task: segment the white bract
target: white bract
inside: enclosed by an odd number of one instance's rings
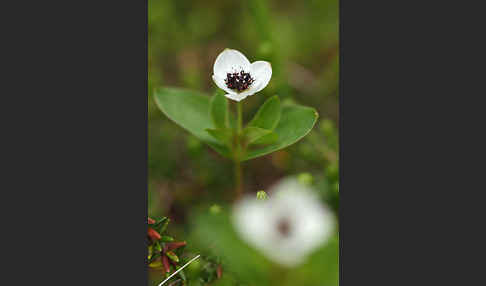
[[[327,241],[331,235],[334,225],[334,218],[330,211],[322,205],[312,190],[304,186],[295,179],[291,178],[283,180],[270,190],[269,198],[265,201],[257,200],[253,197],[248,197],[239,202],[235,207],[233,215],[233,220],[237,231],[246,242],[258,249],[270,259],[282,265],[290,267],[295,266],[303,262],[312,251]]]
[[[241,52],[231,49],[226,49],[218,55],[214,64],[212,77],[217,86],[227,92],[225,96],[235,101],[239,101],[260,91],[267,86],[271,78],[272,72],[272,68],[270,63],[265,61],[258,61],[251,63],[249,61]]]

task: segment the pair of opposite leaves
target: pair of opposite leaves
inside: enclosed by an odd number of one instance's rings
[[[207,144],[220,154],[228,158],[232,158],[232,154],[228,140],[232,137],[232,128],[234,120],[228,111],[228,103],[224,95],[217,95],[210,97],[200,92],[176,88],[160,88],[155,91],[154,95],[156,104],[167,117]],[[281,106],[278,96],[273,96],[264,103],[253,118],[243,130],[246,142],[253,147],[246,151],[241,161],[256,158],[284,148],[296,142],[305,136],[313,127],[318,117],[317,113],[314,108],[291,104]]]

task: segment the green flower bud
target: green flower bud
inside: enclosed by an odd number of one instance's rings
[[[313,176],[309,173],[301,173],[298,175],[298,179],[299,183],[304,184],[302,185],[307,185],[307,186],[312,184],[313,182]]]
[[[261,190],[259,191],[258,191],[256,196],[258,200],[263,200],[267,199],[268,196],[265,191]]]
[[[216,215],[214,214],[219,214],[221,211],[221,207],[219,205],[215,204],[211,206],[209,210],[211,214]]]

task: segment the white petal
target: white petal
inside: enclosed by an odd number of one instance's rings
[[[236,50],[230,49],[226,49],[219,54],[215,61],[213,68],[213,73],[218,76],[224,78],[226,77],[226,73],[231,72],[238,72],[242,69],[248,71],[250,67],[250,63],[248,59],[240,52]]]
[[[232,94],[236,94],[237,93],[233,90],[227,87],[226,82],[225,84],[224,78],[222,78],[216,75],[213,75],[212,77],[214,82],[215,82],[218,87],[222,89],[228,93]]]
[[[247,94],[239,93],[239,94],[237,93],[235,94],[226,94],[225,96],[230,99],[237,101],[240,101],[244,99],[249,95]]]
[[[249,88],[241,93],[242,94],[249,96],[250,96],[256,93],[262,89],[264,88],[260,88],[260,84],[259,83],[255,81]]]
[[[257,91],[258,86],[254,84],[252,84],[249,88],[239,93],[238,93],[234,91],[231,93],[236,94],[245,98],[248,96],[250,96],[256,93]]]
[[[257,61],[253,63],[252,63],[250,67],[250,72],[251,76],[255,79],[255,81],[252,85],[254,90],[253,94],[254,93],[258,92],[267,86],[271,78],[272,74],[272,68],[270,63],[265,61]]]

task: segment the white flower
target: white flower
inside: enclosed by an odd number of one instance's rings
[[[227,92],[225,96],[235,101],[239,101],[260,91],[268,85],[272,74],[272,68],[270,63],[265,61],[258,61],[251,63],[249,61],[241,52],[231,49],[226,49],[220,53],[216,59],[214,64],[212,77],[217,86]]]
[[[270,192],[269,199],[263,201],[254,199],[254,197],[244,199],[236,205],[234,210],[233,221],[237,231],[246,242],[258,249],[270,259],[282,265],[291,267],[303,262],[312,251],[327,241],[332,233],[334,225],[334,218],[330,211],[321,204],[313,192],[292,177],[279,183]]]

